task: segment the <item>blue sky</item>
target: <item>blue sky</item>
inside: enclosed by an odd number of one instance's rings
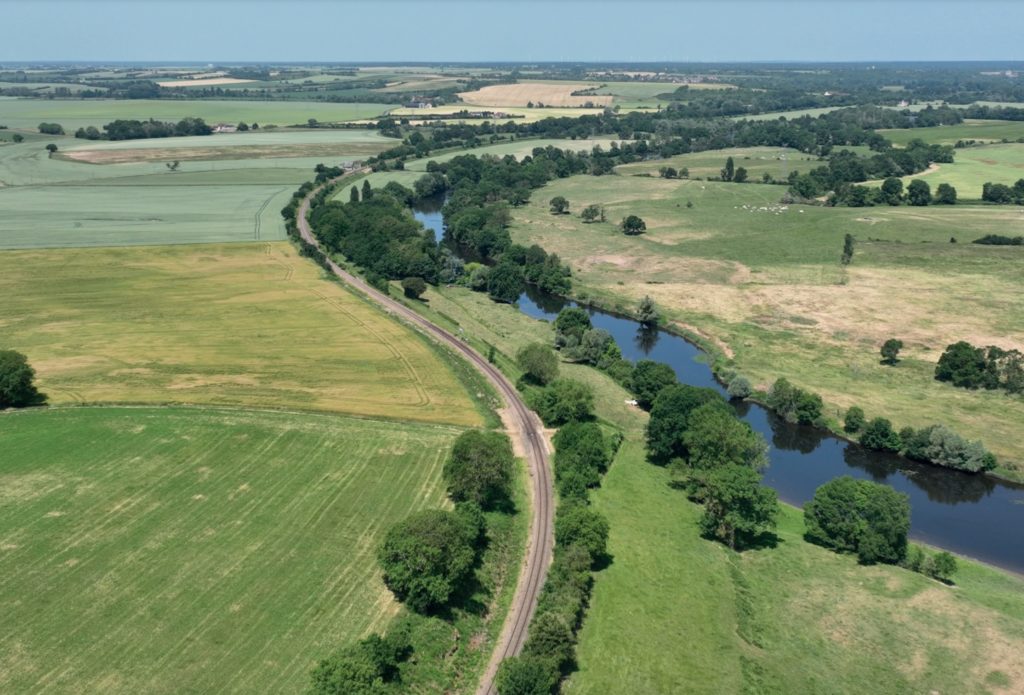
[[[266,0],[0,0],[3,39],[0,43],[0,61],[69,60],[150,61],[555,61],[751,61],[1024,60],[1024,3],[1011,0],[817,0],[619,1],[585,0],[509,1],[501,0],[346,0],[273,2]]]

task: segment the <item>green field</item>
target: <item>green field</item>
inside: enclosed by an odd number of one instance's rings
[[[443,356],[426,340],[336,284],[321,279],[321,271],[286,243],[15,251],[0,252],[0,290],[5,298],[0,314],[5,347],[24,352],[38,372],[40,388],[49,395],[51,403],[191,403],[317,410],[470,426],[482,424],[486,388],[468,392],[454,371],[465,367]]]
[[[919,128],[893,129],[882,129],[877,132],[898,145],[905,145],[915,139],[920,139],[928,143],[954,145],[961,140],[975,140],[983,142],[999,142],[1005,139],[1015,141],[1024,137],[1024,121],[1006,121],[967,119],[960,124]]]
[[[72,138],[34,137],[22,144],[0,144],[0,204],[6,213],[0,219],[0,248],[52,247],[213,242],[284,239],[284,226],[279,213],[299,184],[312,178],[317,163],[335,164],[364,158],[394,143],[372,132],[356,131],[308,130],[263,132],[120,142],[92,142]],[[56,156],[49,157],[43,146],[52,141],[60,147]],[[177,160],[179,169],[172,171],[166,165]]]
[[[791,148],[759,147],[749,148],[734,148],[679,155],[670,158],[651,160],[623,165],[617,168],[618,173],[625,176],[643,175],[658,176],[660,168],[670,166],[677,169],[688,168],[690,178],[718,178],[727,158],[733,156],[736,167],[743,167],[747,169],[750,180],[759,180],[765,172],[777,180],[785,180],[791,171],[798,170],[806,171],[822,165],[818,158]]]
[[[937,186],[942,183],[953,185],[957,190],[959,199],[980,200],[983,186],[987,182],[1001,183],[1012,186],[1017,180],[1024,178],[1024,144],[996,144],[956,149],[954,164],[937,164],[935,168],[917,175],[904,177],[905,185],[915,178],[922,178],[929,183],[933,194]]]
[[[645,463],[641,440],[646,414],[622,404],[627,394],[604,375],[585,366],[562,364],[562,374],[589,383],[595,390],[598,418],[625,433],[626,441],[592,500],[609,521],[611,565],[598,573],[577,649],[577,668],[565,688],[568,693],[620,693],[624,682],[635,693],[829,692],[860,693],[869,681],[876,692],[1011,693],[1024,685],[1024,670],[1018,657],[1024,646],[1024,579],[961,560],[955,589],[896,567],[858,565],[854,557],[838,555],[804,541],[802,515],[790,507],[783,508],[777,548],[735,554],[698,536],[699,508],[670,486],[667,470]],[[515,374],[515,366],[505,358],[527,342],[553,340],[551,324],[530,319],[511,307],[496,306],[480,294],[457,288],[430,289],[428,314],[446,325],[458,325],[480,341],[497,346],[500,364]]]
[[[0,690],[7,692],[302,692],[315,662],[346,642],[384,628],[400,608],[380,580],[373,550],[387,526],[411,512],[444,504],[439,470],[458,429],[346,418],[251,411],[166,408],[82,408],[0,415],[0,446],[18,456],[5,456],[0,464],[0,602],[5,621],[0,632]]]
[[[861,405],[870,416],[887,416],[899,427],[945,423],[967,436],[981,440],[1000,457],[1006,473],[1024,469],[1024,445],[1015,434],[1024,418],[1024,400],[997,392],[961,390],[933,380],[935,362],[947,344],[960,340],[1024,349],[1024,305],[1020,304],[1022,250],[1018,247],[986,247],[964,243],[988,233],[1024,234],[1024,217],[1017,208],[1001,206],[830,208],[777,204],[785,187],[619,176],[578,176],[555,181],[533,194],[530,204],[514,211],[513,240],[526,244],[537,243],[571,263],[577,294],[628,313],[649,293],[671,320],[712,342],[758,385],[765,388],[781,375],[822,395],[833,418],[850,405]],[[905,341],[901,362],[896,368],[879,365],[878,347],[891,336]],[[637,214],[647,222],[647,234],[626,238],[614,225],[627,214]],[[577,214],[588,203],[602,203],[610,222],[584,225]],[[857,238],[854,263],[845,270],[838,262],[846,232]],[[546,202],[558,194],[569,199],[573,215],[551,216]]]
[[[0,109],[0,123],[14,129],[36,129],[40,122],[59,122],[70,134],[79,127],[94,126],[98,128],[112,120],[125,119],[176,121],[186,117],[201,117],[211,124],[224,123],[235,124],[241,121],[263,125],[272,124],[282,126],[306,123],[311,118],[324,123],[335,123],[376,117],[387,111],[392,106],[372,103],[338,103],[223,100],[111,100],[99,99],[77,100],[39,100],[26,98],[4,100]]]

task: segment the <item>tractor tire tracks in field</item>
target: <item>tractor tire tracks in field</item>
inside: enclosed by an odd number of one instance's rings
[[[512,604],[477,691],[478,695],[490,695],[496,692],[495,677],[502,659],[520,654],[526,640],[528,627],[536,608],[552,557],[554,497],[549,457],[541,423],[527,407],[513,384],[493,365],[459,338],[433,323],[416,312],[370,286],[362,279],[345,270],[328,258],[329,270],[350,287],[366,296],[390,314],[417,328],[467,361],[486,377],[496,388],[505,402],[524,453],[532,482],[531,491],[532,505],[528,543],[524,560],[521,566]],[[314,189],[303,199],[295,217],[301,238],[314,246],[320,247],[307,220],[312,197],[336,179]]]

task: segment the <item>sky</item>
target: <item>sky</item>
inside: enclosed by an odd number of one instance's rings
[[[0,0],[0,62],[28,61],[359,62],[590,61],[669,62],[964,60],[1024,60],[1024,2],[1009,0],[789,0],[638,0],[633,2],[606,0],[376,0],[289,0]]]

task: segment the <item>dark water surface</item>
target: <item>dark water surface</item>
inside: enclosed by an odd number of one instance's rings
[[[733,403],[739,415],[770,442],[770,465],[764,472],[764,483],[776,490],[783,501],[799,506],[810,500],[818,486],[843,474],[887,484],[911,498],[911,538],[1020,573],[1024,574],[1024,486],[1005,483],[984,475],[974,475],[910,461],[894,455],[868,450],[813,427],[790,424],[757,404]],[[682,383],[713,388],[725,395],[723,387],[716,382],[703,352],[682,338],[661,330],[646,330],[633,320],[586,307],[594,326],[610,332],[627,360],[650,359],[671,365]],[[576,304],[530,290],[518,302],[519,309],[528,316],[551,321],[563,307]],[[415,217],[434,230],[439,240],[442,235],[440,205],[435,211],[417,211]]]

